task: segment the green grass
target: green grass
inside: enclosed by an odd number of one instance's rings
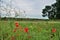
[[[26,26],[27,27],[29,28],[29,32],[27,33],[25,33],[22,29],[22,31],[19,29],[18,28],[16,32],[13,32],[13,31],[15,28],[15,22],[17,21],[0,21],[0,40],[11,40],[12,36],[14,36],[13,39],[16,40],[60,40],[59,37],[60,39],[60,21],[18,21],[20,26],[22,26],[23,30]],[[52,39],[51,37],[51,33],[52,34],[51,30],[52,28],[56,28],[56,32],[54,33],[55,37],[54,35]],[[29,39],[28,36],[31,36]]]

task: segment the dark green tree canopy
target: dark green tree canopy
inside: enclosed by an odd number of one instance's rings
[[[47,5],[45,7],[42,11],[42,12],[44,16],[42,17],[48,16],[49,19],[53,18],[51,19],[57,18],[55,19],[60,19],[60,0],[56,0],[56,3],[52,4],[51,6]],[[45,14],[49,13],[48,14],[48,15]],[[52,10],[51,11],[51,9],[52,9]]]
[[[45,10],[50,10],[51,8],[52,7],[48,5],[44,7],[47,9]]]

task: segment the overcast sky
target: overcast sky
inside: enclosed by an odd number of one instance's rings
[[[26,13],[25,13],[27,17],[38,18],[43,18],[42,15],[42,10],[46,5],[50,5],[56,2],[55,0],[12,0],[12,5],[13,5],[21,9],[25,10]],[[8,0],[4,0],[6,1]],[[45,18],[47,18],[46,16]]]

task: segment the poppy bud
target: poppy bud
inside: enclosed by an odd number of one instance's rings
[[[31,38],[31,36],[28,36],[28,38]]]
[[[56,31],[55,27],[54,29],[53,27],[52,32],[55,33]]]
[[[16,32],[16,28],[12,31],[15,32]]]
[[[15,40],[15,37],[13,36],[12,35],[11,40]]]

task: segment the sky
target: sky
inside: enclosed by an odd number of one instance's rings
[[[26,17],[31,18],[39,18],[46,19],[44,18],[48,19],[48,17],[42,17],[42,8],[43,10],[46,5],[50,5],[56,2],[55,0],[12,0],[11,4],[13,5],[11,6],[16,6],[16,7],[21,9],[22,11],[22,8],[25,12]],[[10,3],[6,0],[4,0],[8,3]]]

